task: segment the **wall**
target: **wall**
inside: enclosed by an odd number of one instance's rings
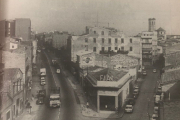
[[[52,37],[53,45],[54,48],[58,49],[62,49],[62,48],[66,49],[67,47],[67,40],[69,36],[68,33],[54,33]]]
[[[12,53],[8,51],[3,51],[2,55],[3,57],[2,61],[4,64],[4,68],[20,68],[23,73],[23,80],[25,80],[25,54],[23,53],[24,54],[13,53],[12,51]]]
[[[18,37],[22,37],[24,41],[26,41],[30,39],[31,33],[31,20],[27,18],[28,19],[24,18],[17,18],[19,19],[15,19],[15,36]]]

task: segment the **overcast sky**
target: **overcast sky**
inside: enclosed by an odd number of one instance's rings
[[[180,0],[0,0],[2,1],[6,1],[6,9],[7,9],[5,19],[24,18],[30,18],[32,23],[32,27],[34,31],[42,32],[46,32],[54,30],[74,32],[74,33],[79,34],[83,33],[85,30],[85,26],[89,25],[94,26],[97,22],[97,17],[99,22],[99,26],[108,26],[108,22],[110,27],[114,27],[122,31],[128,35],[135,35],[142,31],[148,31],[148,18],[156,18],[156,28],[162,27],[166,30],[168,34],[180,34]]]

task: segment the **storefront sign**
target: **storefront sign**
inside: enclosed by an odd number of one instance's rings
[[[113,81],[113,76],[107,75],[100,75],[100,81]]]

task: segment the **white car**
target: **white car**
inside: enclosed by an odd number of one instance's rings
[[[40,85],[41,83],[41,85],[45,85],[46,84],[45,77],[41,77]]]
[[[157,72],[156,69],[153,69],[153,73],[156,73]]]
[[[143,65],[142,67],[143,71],[145,68]]]
[[[56,73],[60,73],[60,69],[58,69],[57,68]]]
[[[134,112],[133,111],[133,106],[131,105],[126,105],[125,110],[125,112],[130,113]]]
[[[158,118],[158,114],[155,114],[155,112],[152,116],[151,120],[157,120]]]
[[[147,75],[147,72],[145,71],[142,72],[143,75]]]

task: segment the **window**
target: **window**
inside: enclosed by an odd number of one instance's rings
[[[111,47],[108,47],[108,51],[111,51]]]
[[[115,47],[115,50],[118,50],[118,47]]]
[[[16,101],[16,105],[19,106],[19,97]]]
[[[124,38],[121,38],[121,43],[124,43]]]
[[[118,43],[118,39],[116,37],[115,39],[115,43]]]
[[[11,24],[9,22],[8,24],[8,28],[10,28]]]
[[[130,43],[132,43],[132,38],[130,38]]]
[[[110,39],[109,37],[108,42],[111,43],[111,38]]]
[[[15,110],[15,106],[14,104],[13,115],[15,115],[16,111]]]
[[[85,42],[87,43],[88,42],[88,38],[85,38]]]
[[[134,48],[130,47],[130,51],[134,50],[132,49]]]
[[[102,47],[102,51],[104,51],[104,47]]]
[[[96,47],[93,47],[93,52],[96,52]]]
[[[10,112],[9,110],[6,114],[6,120],[10,120]]]
[[[88,51],[88,45],[85,45],[85,51]]]
[[[12,48],[14,48],[14,45],[12,45]]]
[[[124,47],[122,45],[121,50],[124,51]]]
[[[94,34],[96,34],[96,31],[94,31]]]
[[[102,30],[101,35],[104,35],[104,31],[103,32]]]
[[[94,43],[96,43],[96,38],[93,38]]]
[[[102,43],[104,43],[104,38],[102,38]]]

